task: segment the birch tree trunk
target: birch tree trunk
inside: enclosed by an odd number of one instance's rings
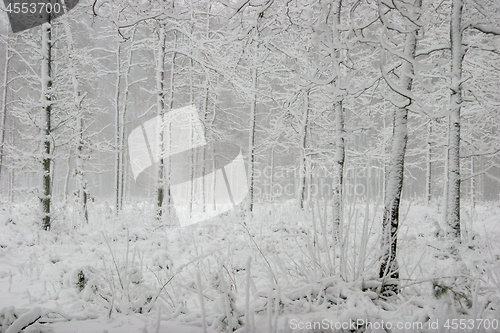
[[[121,179],[122,161],[121,132],[121,123],[120,100],[121,96],[120,92],[121,86],[121,41],[117,40],[117,43],[115,52],[116,70],[115,93],[115,99],[114,103],[115,111],[115,176],[114,174],[115,182],[115,212],[117,215],[121,208],[121,190],[122,184]],[[120,38],[119,34],[117,32],[117,38]]]
[[[175,86],[176,63],[177,53],[172,51],[170,62],[169,90],[168,102],[167,106],[169,111],[173,110],[174,106]],[[172,211],[171,207],[172,201],[170,189],[170,179],[171,175],[170,168],[170,164],[166,164],[166,175],[164,175],[165,179],[164,181],[165,195],[164,201],[166,202],[166,210],[170,217]],[[167,148],[167,152],[170,153],[171,140],[170,136],[166,138]],[[175,49],[177,45],[177,35],[174,30],[174,35],[173,48]],[[170,128],[168,132],[170,134]]]
[[[14,202],[14,191],[15,177],[15,173],[14,168],[11,168],[9,171],[9,175],[8,194],[9,202],[12,203]],[[15,140],[14,131],[11,131],[10,134],[10,142],[13,146],[15,144]]]
[[[209,111],[209,90],[210,78],[209,73],[206,73],[204,79],[203,90],[204,92],[202,109],[203,107],[203,121],[205,128],[205,136],[208,137],[207,129],[209,120],[208,121]],[[210,40],[210,23],[211,3],[207,1],[206,16],[206,27],[205,36],[206,40]],[[205,191],[206,185],[207,177],[203,177],[203,181],[201,182],[202,206],[202,211],[205,212],[206,210],[207,200]],[[202,163],[202,174],[205,174],[205,162],[207,152],[206,150],[206,146],[204,146],[201,159]],[[212,129],[212,126],[209,127]]]
[[[165,26],[161,26],[159,33],[159,41],[157,53],[158,57],[157,62],[156,78],[157,84],[157,109],[162,120],[166,111],[173,109],[175,88],[175,70],[176,52],[172,52],[169,77],[169,89],[168,100],[166,101],[164,92],[165,84],[165,71],[164,66],[166,55],[166,46],[165,48],[166,39]],[[170,141],[169,137],[164,138],[164,127],[162,123],[160,134],[160,149],[161,153],[158,170],[157,201],[157,219],[160,221],[165,212],[170,217],[171,209],[170,180],[170,164],[165,164],[163,156],[165,152],[169,153]],[[177,35],[174,30],[174,50],[177,42]],[[166,133],[170,133],[169,129]]]
[[[120,113],[120,128],[119,132],[120,162],[121,160],[119,171],[120,182],[119,195],[118,205],[120,210],[123,208],[123,204],[125,192],[126,168],[127,166],[126,159],[126,151],[125,146],[126,142],[125,137],[125,127],[128,103],[130,92],[130,88],[133,83],[130,82],[130,74],[132,66],[132,60],[135,43],[136,27],[134,26],[131,39],[131,43],[127,59],[126,66],[123,77],[124,81],[124,87],[125,89],[124,94],[122,111]]]
[[[404,107],[395,109],[394,115],[393,136],[390,157],[390,161],[387,171],[387,188],[384,203],[384,208],[382,230],[382,259],[379,274],[380,278],[399,279],[399,266],[396,258],[397,252],[397,238],[399,226],[399,209],[403,184],[404,170],[404,161],[408,135],[407,120],[408,110]],[[412,89],[412,79],[414,72],[413,66],[410,62],[403,60],[400,77],[400,86],[409,91]],[[414,59],[417,42],[416,37],[417,29],[416,31],[407,33],[405,39],[404,52],[408,59]],[[398,293],[399,289],[396,280],[387,284],[384,291],[388,292]],[[415,6],[420,8],[423,0],[416,0]]]
[[[307,137],[309,114],[309,94],[310,90],[308,89],[304,91],[304,105],[303,116],[301,125],[300,140],[300,154],[299,177],[299,189],[298,198],[299,208],[302,209],[304,208],[304,204],[306,192],[306,174],[308,174],[306,169],[307,159],[307,154],[306,150],[307,146]]]
[[[449,127],[445,130],[447,130],[446,135],[446,141],[447,143],[445,148],[445,154],[443,184],[443,219],[446,224],[447,219],[448,207],[447,203],[448,201],[448,169],[449,161],[448,157],[449,153],[448,146],[449,148]]]
[[[257,94],[256,96],[257,82],[257,73],[256,62],[254,61],[252,72],[252,86],[250,112],[249,144],[248,145],[248,187],[247,208],[248,212],[253,212],[254,197],[253,199],[254,189],[254,172],[255,150],[255,140],[256,118],[256,102]],[[254,54],[255,58],[258,55]]]
[[[71,169],[71,149],[72,148],[68,149],[68,154],[66,166],[66,173],[64,185],[64,191],[63,189],[64,195],[64,201],[66,204],[68,199],[69,193],[69,183],[71,175],[72,170]]]
[[[206,129],[208,125],[208,116],[209,110],[208,112],[209,94],[209,79],[208,74],[207,74],[204,81],[204,90],[203,105],[204,125]],[[201,181],[202,207],[202,211],[205,212],[206,210],[206,204],[205,183],[206,181],[204,177],[202,183]],[[201,160],[202,161],[202,174],[205,174],[205,164],[204,162],[206,158],[206,147],[204,147]],[[206,131],[204,135],[207,135]]]
[[[464,54],[462,48],[462,31],[461,22],[463,5],[462,0],[452,0],[451,11],[450,29],[451,51],[451,66],[450,105],[449,128],[448,163],[447,173],[448,177],[447,206],[446,222],[449,228],[448,234],[459,241],[461,236],[460,225],[460,161],[459,157],[460,145],[460,117],[462,98],[461,88],[462,72],[462,63]]]
[[[41,25],[42,35],[42,46],[41,51],[42,55],[41,72],[41,93],[43,122],[41,126],[42,133],[41,138],[42,162],[42,189],[40,194],[40,198],[42,210],[42,226],[46,231],[50,230],[51,224],[51,217],[52,173],[51,169],[52,165],[52,157],[51,122],[52,93],[51,90],[52,85],[51,54],[52,43],[51,40],[51,25],[50,21]]]
[[[272,204],[274,201],[273,187],[274,183],[274,159],[275,161],[274,154],[274,150],[272,146],[271,148],[270,165],[271,173],[269,179],[270,177],[269,192],[269,199]]]
[[[195,184],[194,179],[196,164],[196,154],[192,150],[190,154],[189,165],[190,174],[189,179],[190,179],[189,192],[189,214],[190,218],[192,217],[193,209],[195,202]],[[189,57],[189,104],[194,106],[195,100],[194,75],[193,73],[194,67],[193,59]],[[192,127],[190,125],[189,147],[193,147],[194,137],[194,132]],[[192,41],[190,38],[189,43],[189,53],[193,55],[193,48]],[[190,33],[193,33],[192,28]],[[191,16],[191,20],[193,19]]]
[[[471,156],[471,167],[470,171],[472,176],[470,185],[471,187],[470,191],[471,201],[471,205],[472,209],[474,209],[476,205],[476,193],[475,188],[476,184],[474,175],[475,171],[474,158],[475,157]]]
[[[88,212],[87,205],[88,195],[85,177],[84,162],[83,149],[84,151],[84,119],[81,114],[80,109],[76,120],[77,124],[76,130],[78,134],[78,142],[76,148],[76,172],[77,184],[78,188],[77,191],[78,199],[79,217],[82,222],[88,223]],[[78,92],[75,96],[79,98],[80,94]],[[80,105],[77,106],[80,108]]]
[[[388,146],[386,142],[386,140],[384,140],[384,148],[383,146],[384,152],[382,162],[383,163],[382,174],[382,199],[385,200],[387,189],[387,164],[388,166],[387,160],[389,152],[388,151]],[[385,115],[387,114],[385,106],[384,107],[383,126],[384,132],[385,134],[385,129],[387,128],[386,119]]]
[[[431,139],[432,133],[432,119],[429,119],[428,123],[427,134],[427,144],[426,161],[426,165],[425,198],[425,202],[427,206],[430,204],[432,187],[431,185],[432,175],[432,143]]]
[[[338,242],[342,237],[343,211],[342,207],[343,195],[343,183],[345,156],[345,147],[344,138],[345,134],[344,125],[344,118],[343,101],[341,100],[334,104],[335,124],[335,155],[334,159],[335,167],[333,183],[333,217],[335,238]],[[339,0],[334,2],[334,11],[333,37],[336,45],[340,45],[340,34],[338,27],[341,23],[341,18],[342,0]],[[335,60],[336,69],[339,73],[339,81],[340,79],[340,68],[338,58]],[[338,49],[336,52],[338,57],[340,52]]]
[[[5,61],[3,74],[2,95],[2,104],[1,113],[2,111],[0,122],[0,132],[1,130],[0,139],[0,181],[1,179],[1,175],[3,163],[4,152],[5,134],[6,130],[7,110],[7,102],[8,84],[9,62],[12,57],[10,51],[10,39],[7,37],[5,48]]]
[[[333,186],[333,211],[334,231],[338,241],[342,236],[342,229],[341,231],[343,212],[342,206],[343,196],[343,178],[345,157],[344,130],[344,114],[342,101],[335,104],[335,127],[336,139],[335,143],[336,147],[335,156],[335,167],[336,167]]]
[[[75,172],[77,189],[78,207],[78,216],[79,220],[78,223],[83,222],[88,223],[88,215],[87,204],[88,194],[86,186],[84,163],[84,157],[83,153],[84,147],[84,120],[83,111],[81,105],[84,97],[81,96],[77,73],[74,63],[72,63],[71,74],[73,89],[73,102],[74,112],[76,112],[76,123],[75,130],[77,134],[77,142],[75,152],[76,168]],[[74,53],[74,44],[73,35],[67,21],[63,21],[65,31],[70,54]],[[68,165],[69,163],[70,155],[68,158]]]
[[[164,87],[164,74],[165,52],[165,26],[161,25],[159,29],[159,36],[157,50],[156,86],[157,92],[157,111],[160,118],[161,124],[159,132],[160,152],[160,157],[158,171],[157,203],[157,209],[156,216],[158,220],[162,220],[163,210],[164,192],[165,188],[164,179],[164,169],[165,171],[164,160],[165,141],[164,135],[165,131],[163,122],[165,114]]]

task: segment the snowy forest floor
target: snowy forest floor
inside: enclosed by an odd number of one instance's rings
[[[73,214],[68,208],[56,210],[51,232],[42,231],[35,221],[36,203],[0,207],[0,332],[67,332],[89,333],[118,332],[203,332],[204,324],[209,332],[239,331],[244,332],[500,332],[500,205],[496,203],[477,206],[473,213],[466,206],[462,212],[463,243],[457,246],[445,239],[437,221],[443,219],[438,206],[404,202],[401,209],[403,219],[398,238],[398,259],[401,272],[401,294],[389,297],[380,295],[381,282],[377,279],[381,214],[381,205],[356,203],[346,206],[344,226],[340,242],[335,242],[330,216],[324,214],[324,204],[312,204],[304,211],[298,211],[289,203],[257,205],[253,218],[244,224],[240,213],[234,212],[210,221],[187,227],[169,226],[157,223],[152,214],[152,206],[142,203],[126,205],[117,218],[106,205],[91,204],[89,224],[73,227]]]

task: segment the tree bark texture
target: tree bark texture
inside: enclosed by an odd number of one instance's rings
[[[460,118],[462,98],[461,86],[462,74],[462,63],[464,54],[462,48],[462,31],[461,22],[463,5],[462,0],[453,0],[451,8],[450,34],[451,46],[451,65],[450,106],[449,127],[448,164],[447,172],[448,176],[447,207],[446,221],[448,226],[448,234],[456,239],[460,240],[460,160],[459,156],[460,148]]]
[[[383,222],[382,229],[382,259],[379,274],[381,278],[399,279],[399,266],[396,258],[397,252],[397,240],[399,225],[399,212],[401,196],[403,186],[404,170],[404,162],[406,150],[408,134],[407,121],[408,111],[405,107],[395,108],[394,115],[394,119],[392,143],[390,157],[390,161],[387,170],[387,186],[384,204]],[[410,62],[403,60],[400,77],[400,86],[411,92],[412,87],[414,70],[413,66]],[[410,59],[414,59],[417,42],[416,36],[418,30],[406,34],[404,48],[405,55]],[[391,291],[395,293],[399,291],[397,284],[393,283],[387,285],[386,291]],[[419,8],[421,7],[422,0],[416,0],[415,6]]]
[[[42,87],[41,91],[43,122],[41,127],[42,131],[41,139],[42,161],[42,190],[40,194],[40,198],[42,209],[42,227],[46,230],[50,230],[51,224],[51,213],[52,177],[52,153],[51,122],[52,94],[51,89],[52,85],[51,54],[51,24],[49,22],[42,24],[42,48],[41,79]]]

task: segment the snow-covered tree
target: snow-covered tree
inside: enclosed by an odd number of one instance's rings
[[[41,53],[42,57],[41,64],[41,95],[40,100],[42,105],[41,110],[43,116],[41,126],[41,141],[42,161],[41,186],[40,197],[42,208],[42,226],[45,230],[49,230],[51,226],[52,183],[53,150],[51,134],[52,130],[52,105],[53,101],[52,90],[52,26],[50,22],[41,25],[42,38],[41,41]]]
[[[452,0],[450,15],[451,68],[450,101],[450,110],[448,130],[447,173],[447,183],[446,222],[449,229],[449,233],[455,238],[459,240],[461,236],[460,221],[460,204],[461,190],[460,161],[461,155],[460,150],[462,137],[461,133],[462,121],[461,122],[463,103],[463,77],[464,47],[463,34],[465,29],[473,29],[481,32],[485,34],[500,35],[500,27],[491,22],[492,17],[486,16],[486,23],[474,18],[464,22],[463,19],[464,14],[463,9],[464,5],[462,0]],[[480,10],[481,16],[485,17],[485,12]]]
[[[9,71],[10,61],[12,57],[11,43],[11,39],[8,35],[3,39],[4,48],[3,53],[4,51],[3,77],[1,88],[2,93],[2,97],[0,121],[0,181],[2,180],[1,176],[4,157],[4,149],[6,128],[8,112]]]
[[[414,71],[413,63],[415,56],[419,31],[420,27],[418,23],[422,1],[417,0],[413,3],[402,5],[398,10],[406,21],[403,29],[396,29],[393,22],[389,22],[385,12],[389,9],[395,9],[382,2],[379,3],[379,12],[385,28],[385,34],[382,38],[390,36],[388,30],[399,32],[404,31],[401,69],[399,75],[399,82],[395,83],[381,68],[386,81],[389,87],[399,95],[392,101],[395,106],[392,141],[388,168],[386,189],[384,201],[384,210],[382,228],[382,259],[379,276],[383,278],[399,279],[399,269],[397,261],[397,239],[399,227],[399,213],[404,173],[404,164],[408,135],[407,123],[408,113],[407,107],[411,104],[413,98],[411,92],[413,83]],[[388,289],[394,292],[398,291],[397,283],[389,283]]]

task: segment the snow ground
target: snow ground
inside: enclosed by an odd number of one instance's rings
[[[35,204],[29,203],[0,208],[0,332],[18,332],[26,326],[25,332],[83,333],[124,332],[203,332],[203,317],[210,332],[227,332],[228,320],[235,331],[270,332],[499,332],[500,302],[500,207],[497,203],[478,206],[473,213],[467,207],[462,211],[464,243],[454,249],[444,237],[437,222],[441,219],[439,207],[405,202],[402,207],[403,222],[398,239],[402,294],[386,298],[379,293],[380,281],[376,280],[381,209],[378,205],[352,204],[346,208],[344,242],[337,243],[321,205],[311,205],[306,212],[297,211],[291,203],[259,205],[251,221],[234,212],[187,228],[161,225],[153,219],[152,208],[142,202],[127,206],[117,218],[106,205],[94,205],[90,211],[90,224],[74,228],[70,209],[58,209],[51,232],[42,231],[36,223]],[[443,325],[450,319],[468,319],[467,328],[447,329]],[[249,304],[250,320],[245,316],[247,280],[249,282]],[[370,321],[371,326],[347,327],[351,322]],[[415,321],[424,325],[399,329],[398,323],[409,325]],[[479,328],[479,318],[492,327]],[[204,306],[200,306],[199,274]],[[438,329],[430,325],[439,322]]]

